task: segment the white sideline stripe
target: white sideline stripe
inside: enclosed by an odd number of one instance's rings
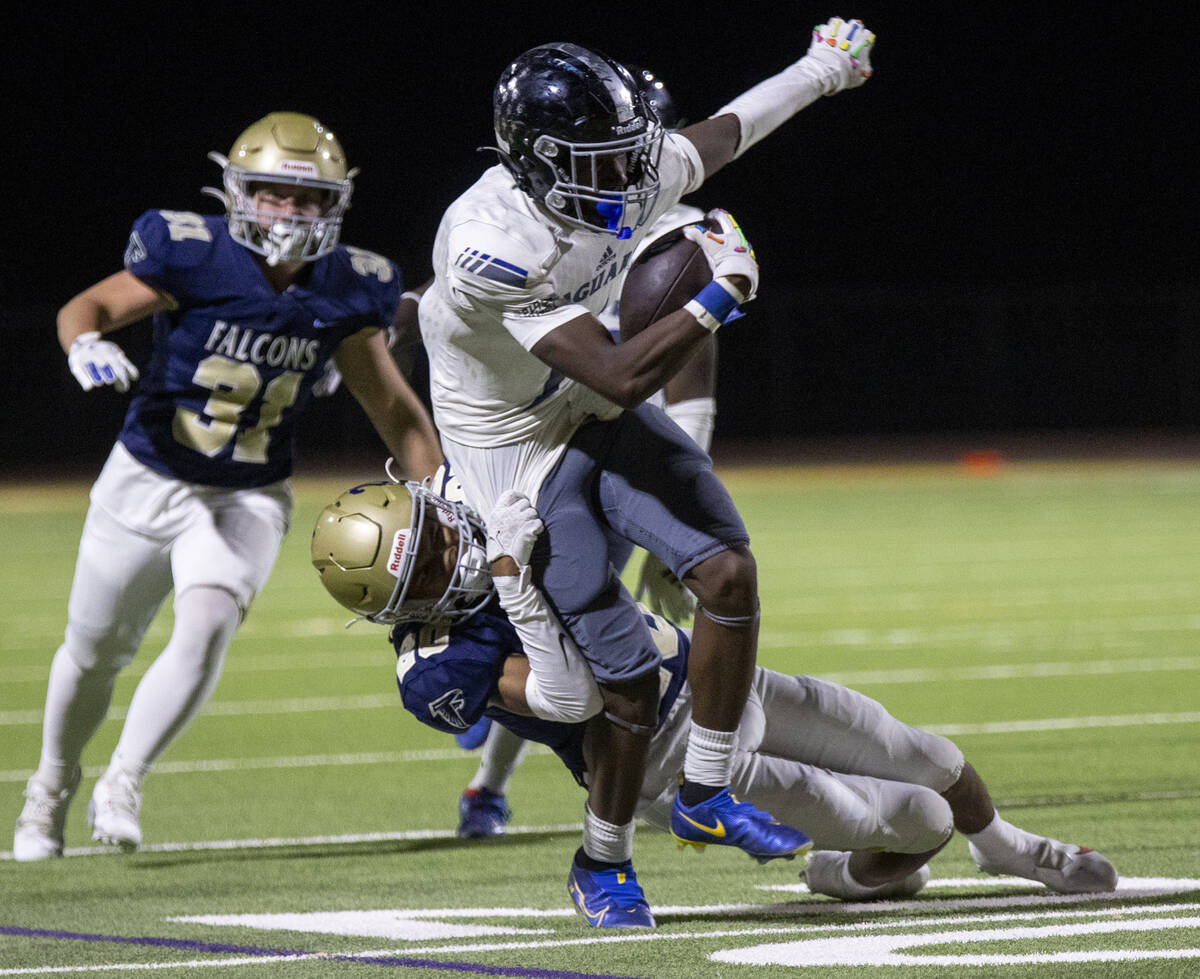
[[[230,771],[252,771],[293,768],[411,763],[416,762],[439,762],[467,760],[478,765],[479,750],[469,751],[457,748],[434,749],[384,752],[349,753],[291,756],[159,762],[153,768],[154,774],[187,774]],[[27,770],[0,771],[0,783],[25,782],[31,773]],[[89,778],[101,776],[106,769],[105,765],[84,767],[83,776]],[[529,754],[550,755],[552,750],[542,745],[530,744]]]
[[[1061,676],[1112,675],[1200,670],[1200,657],[1192,656],[1159,657],[947,667],[929,667],[823,672],[813,673],[820,678],[845,685],[927,683],[967,680],[1005,680]],[[342,671],[349,669],[375,669],[390,678],[392,667],[387,658],[382,659],[372,651],[339,656],[334,661],[326,655],[302,657],[288,656],[262,656],[251,658],[235,658],[225,664],[224,673],[277,672],[317,672],[333,668]],[[6,682],[46,683],[48,664],[8,668],[5,672]],[[759,647],[790,648],[798,644],[790,641],[775,643],[762,639]],[[125,672],[128,677],[136,677],[145,672],[135,665]]]
[[[1166,616],[1116,616],[1073,619],[1007,621],[1000,623],[969,622],[928,627],[856,628],[809,631],[799,630],[787,631],[765,630],[759,638],[759,648],[808,647],[815,645],[852,646],[901,646],[972,643],[980,644],[1013,641],[1019,638],[1035,637],[1041,642],[1059,642],[1064,636],[1093,638],[1117,633],[1158,633],[1176,631],[1200,631],[1200,615],[1187,614]]]
[[[987,722],[973,724],[959,723],[940,724],[918,723],[914,726],[941,735],[1024,733],[1042,731],[1200,723],[1200,711],[1094,716]],[[395,695],[376,698],[372,696],[356,698],[312,698],[308,700],[245,702],[210,704],[207,713],[225,715],[284,713],[333,710],[366,709],[397,705]],[[343,755],[321,756],[299,756],[294,760],[273,758],[242,760],[180,762],[177,771],[226,770],[230,768],[252,768],[301,767],[326,764],[359,763],[352,759],[375,756]],[[394,752],[404,760],[437,760],[472,755],[461,750],[433,749],[429,752]],[[41,711],[0,712],[0,725],[41,724]],[[14,780],[16,772],[0,772],[0,782]],[[124,716],[124,710],[114,710],[106,720],[116,720]],[[170,763],[155,765],[155,772],[171,771]],[[380,761],[393,760],[393,755],[385,752],[377,755]],[[344,762],[313,760],[308,759],[350,759]]]
[[[229,771],[252,771],[293,768],[407,763],[414,762],[469,760],[475,764],[479,752],[452,748],[396,752],[378,752],[161,762],[154,766],[155,774],[186,774]],[[1200,712],[1103,716],[962,724],[917,724],[921,729],[946,736],[955,735],[1022,733],[1045,731],[1200,723]],[[29,769],[0,770],[0,783],[24,783],[31,773]],[[1173,798],[1190,796],[1177,793],[1143,793],[1138,798]],[[99,777],[105,770],[105,766],[86,766],[83,773],[88,778]],[[552,751],[543,745],[531,744],[528,748],[532,754],[550,755]]]
[[[898,930],[910,927],[945,924],[984,923],[1006,920],[1048,919],[1066,917],[1112,917],[1114,908],[1096,910],[1044,911],[994,915],[931,917],[880,922],[859,922],[847,925],[817,925],[809,922],[788,926],[668,934],[659,933],[619,936],[601,936],[558,941],[475,944],[471,945],[391,948],[347,953],[359,958],[496,950],[503,951],[532,947],[561,947],[604,942],[701,940],[728,937],[777,934],[793,934],[797,931],[843,934],[875,930]],[[326,954],[193,960],[185,962],[110,964],[106,965],[17,968],[0,970],[0,976],[25,976],[106,971],[217,967],[251,964],[272,964],[284,961],[311,961],[330,957]],[[1121,909],[1123,914],[1135,913],[1153,916],[1150,920],[1198,907],[1192,903]],[[465,916],[464,911],[490,913],[514,909],[442,909],[420,913],[445,917]],[[653,909],[659,913],[689,913],[718,910],[723,908],[660,908]],[[518,909],[521,914],[562,917],[575,915],[573,910],[556,910],[539,914],[528,909]],[[875,902],[865,909],[877,913],[888,908]],[[724,906],[729,909],[762,909],[755,905]],[[192,918],[170,918],[171,921],[202,921],[205,915]],[[933,910],[930,902],[926,902],[925,910]]]
[[[137,849],[141,853],[167,853],[247,850],[273,848],[359,844],[363,843],[417,841],[436,839],[456,839],[456,832],[451,829],[434,829],[352,834],[320,835],[299,837],[258,838],[150,844],[144,844]],[[536,835],[582,831],[583,823],[574,823],[533,826],[509,825],[506,829],[506,836]],[[63,857],[94,856],[113,856],[116,852],[112,846],[65,847]],[[0,861],[13,860],[12,851],[0,851]]]
[[[927,731],[944,735],[1020,733],[1059,730],[1200,723],[1200,711],[1189,712],[1102,716],[980,723],[970,724],[915,725]]]
[[[925,683],[970,680],[1005,680],[1061,676],[1112,675],[1200,670],[1200,656],[1173,656],[1169,657],[1112,659],[1090,661],[1001,664],[955,667],[906,668],[813,673],[819,678],[844,685]],[[210,702],[203,710],[205,714],[228,716],[252,714],[368,709],[379,709],[397,705],[396,695],[380,693],[354,696],[296,698],[276,700]],[[239,666],[226,667],[248,672],[284,670],[289,662],[288,657],[262,657],[255,660],[243,660]],[[42,710],[0,710],[0,726],[41,724]],[[338,666],[379,667],[390,675],[392,670],[386,659],[381,666],[378,657],[372,656],[368,659],[361,657],[338,662]],[[128,706],[113,706],[105,720],[117,720],[125,717]],[[25,669],[32,679],[44,681],[48,667]],[[23,671],[10,669],[4,674],[11,681]],[[769,644],[760,641],[760,645],[795,645],[791,642]]]
[[[1047,906],[1102,900],[1118,900],[1104,895],[1057,895],[1046,892],[1036,895],[990,899],[983,906],[978,899],[939,899],[935,901],[837,902],[823,900],[782,905],[652,906],[653,913],[664,918],[672,914],[719,913],[735,916],[740,913],[802,918],[832,914],[886,914],[909,910],[932,912],[1029,905],[1031,910],[1006,914],[934,916],[876,922],[866,921],[843,925],[824,925],[803,919],[789,924],[695,932],[643,932],[570,939],[554,939],[405,947],[404,954],[416,956],[563,947],[575,945],[694,940],[778,934],[846,933],[877,930],[895,930],[939,924],[983,923],[1008,920],[1096,917],[1110,918],[1116,915],[1145,914],[1147,921],[1172,920],[1164,916],[1196,908],[1194,904],[1131,906],[1048,911]],[[1157,878],[1132,878],[1137,887],[1120,888],[1128,899],[1191,891],[1200,881],[1179,881]],[[359,953],[365,956],[388,953],[382,951]],[[1007,882],[1029,885],[1029,881],[1011,880]]]
[[[234,716],[301,713],[396,708],[400,707],[399,694],[393,691],[386,694],[379,694],[242,701],[219,701],[211,702],[203,708],[202,714],[218,716]],[[37,710],[0,711],[0,725],[41,724],[42,710]],[[105,721],[120,720],[126,716],[129,705],[113,706],[106,717]]]
[[[1064,676],[1103,675],[1200,670],[1200,657],[1181,656],[1141,659],[1114,659],[1090,661],[982,665],[976,666],[868,670],[816,673],[819,678],[844,685],[921,683],[966,680],[1004,680]]]
[[[374,646],[369,650],[347,649],[343,643],[334,656],[327,650],[315,653],[282,655],[266,654],[246,656],[235,651],[225,662],[222,673],[281,672],[299,673],[335,670],[341,672],[351,669],[375,669],[385,676],[392,675],[395,657],[387,646],[380,647]],[[4,681],[46,684],[50,663],[48,658],[42,663],[5,669]],[[141,676],[153,660],[149,656],[144,660],[136,659],[122,674],[125,678]]]

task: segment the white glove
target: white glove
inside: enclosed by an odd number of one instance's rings
[[[139,378],[139,372],[117,344],[103,339],[98,331],[91,331],[80,335],[73,341],[68,352],[68,362],[70,369],[84,391],[111,384],[120,392],[128,391],[132,383]]]
[[[718,225],[718,230],[710,231],[698,224],[686,226],[683,231],[684,236],[698,245],[705,254],[715,279],[724,279],[736,275],[746,277],[750,282],[749,292],[744,295],[727,282],[722,282],[739,303],[751,300],[756,293],[759,276],[759,270],[754,251],[737,222],[727,210],[716,208],[707,212],[705,217]]]
[[[861,20],[846,21],[834,16],[827,23],[815,26],[809,49],[799,65],[821,82],[823,94],[829,95],[864,84],[871,74],[870,55],[875,39],[875,34],[866,29]]]
[[[334,360],[330,359],[326,363],[325,370],[321,377],[313,384],[312,393],[314,397],[326,397],[332,395],[340,385],[342,376]]]
[[[536,540],[544,529],[544,525],[528,498],[517,491],[509,490],[500,496],[487,519],[487,559],[491,562],[504,555],[511,557],[520,569],[526,567]]]
[[[653,611],[678,624],[685,624],[695,615],[696,599],[675,575],[653,554],[647,553],[640,570],[636,590],[635,597]]]

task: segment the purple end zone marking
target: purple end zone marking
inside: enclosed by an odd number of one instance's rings
[[[303,950],[249,946],[207,942],[196,940],[155,937],[116,936],[0,925],[0,934],[27,937],[114,943],[132,945],[169,948],[179,950],[272,957],[290,957],[318,955],[333,961],[388,967],[437,969],[449,972],[465,972],[473,974],[517,977],[521,979],[639,979],[631,977],[536,968],[494,966],[475,963],[401,957],[380,957],[345,955],[324,955]]]

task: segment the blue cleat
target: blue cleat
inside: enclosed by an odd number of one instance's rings
[[[568,892],[578,912],[589,926],[597,928],[655,928],[656,924],[630,861],[618,868],[596,871],[583,868],[573,861],[568,880]]]
[[[457,745],[464,750],[472,750],[481,746],[486,739],[491,727],[491,719],[485,716],[461,734],[454,735]]]
[[[707,844],[735,846],[762,863],[778,858],[790,859],[811,849],[812,841],[805,833],[779,822],[767,813],[746,802],[740,801],[726,788],[710,798],[691,807],[683,805],[677,793],[672,808],[670,830],[680,850],[687,844],[702,850]]]
[[[456,832],[459,839],[476,839],[504,835],[507,822],[511,817],[511,812],[504,795],[494,793],[485,788],[473,789],[467,788],[462,794],[459,801],[460,822]]]

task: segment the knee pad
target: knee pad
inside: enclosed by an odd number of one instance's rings
[[[914,787],[903,804],[892,815],[893,828],[906,845],[900,852],[922,853],[942,846],[949,838],[953,830],[953,816],[949,804],[937,793],[922,787]]]

